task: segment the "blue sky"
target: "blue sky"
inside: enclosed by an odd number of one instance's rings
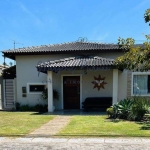
[[[85,0],[0,0],[0,51],[14,48],[13,41],[14,39],[16,42],[16,48],[26,47],[31,46],[37,46],[42,45],[59,43],[76,41],[80,37],[86,37],[88,41],[95,42],[112,43],[116,43],[118,38],[121,37],[125,38],[130,37],[134,38],[138,44],[145,40],[144,34],[149,34],[150,28],[144,21],[143,17],[146,9],[150,8],[150,0]],[[3,63],[3,58],[4,57],[0,56],[0,64]],[[12,60],[6,60],[8,64]]]

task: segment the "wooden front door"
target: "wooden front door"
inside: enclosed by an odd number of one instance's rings
[[[80,76],[64,76],[63,79],[63,93],[64,105],[64,109],[80,109]]]

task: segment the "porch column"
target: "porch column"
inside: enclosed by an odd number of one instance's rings
[[[48,112],[53,112],[53,84],[52,75],[52,71],[48,71],[47,74],[47,80],[48,94]]]
[[[113,102],[112,103],[114,104],[118,102],[118,69],[113,69]]]

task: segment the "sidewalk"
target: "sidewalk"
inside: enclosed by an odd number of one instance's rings
[[[56,150],[54,149],[60,150],[64,149],[65,150],[75,149],[76,150],[102,150],[126,150],[124,149],[131,150],[150,150],[150,138],[124,138],[120,137],[118,138],[12,138],[14,139],[8,138],[0,138],[0,149],[7,149],[7,150],[11,149],[20,150],[20,149],[24,150],[28,149],[27,150],[33,149],[32,150],[42,149],[44,150],[51,149]]]

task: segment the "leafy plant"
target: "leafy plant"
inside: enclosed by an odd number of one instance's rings
[[[32,106],[30,106],[28,104],[20,106],[20,111],[32,111],[34,110],[30,107]]]
[[[46,88],[42,93],[41,97],[42,99],[47,101],[48,99],[48,89]],[[53,99],[58,100],[59,100],[59,92],[55,89],[53,89]]]
[[[145,99],[147,98],[139,97],[134,97],[133,100],[133,104],[130,112],[128,116],[128,119],[131,120],[139,121],[143,119],[144,115],[149,112],[150,104],[149,100]]]
[[[109,118],[113,118],[114,116],[114,111],[113,107],[109,107],[111,108],[107,108],[106,112],[107,112]]]
[[[20,103],[18,102],[15,103],[16,109],[18,112],[20,109]]]
[[[123,100],[122,100],[119,102],[117,107],[118,117],[122,119],[127,119],[130,111],[131,111],[132,105],[133,105],[133,101],[130,99],[125,99]]]
[[[117,118],[129,120],[138,121],[142,120],[144,116],[146,113],[150,113],[150,101],[145,98],[141,97],[138,97],[136,96],[134,97],[122,100],[116,104],[115,103],[112,107],[114,111],[114,118]],[[109,109],[108,110],[109,115],[111,115],[111,113]]]
[[[47,109],[47,105],[37,104],[34,106],[34,111],[39,112],[47,112],[48,110]]]
[[[20,106],[20,111],[30,111],[43,112],[47,112],[47,105],[37,104],[35,106],[31,106],[27,104],[25,105]]]

